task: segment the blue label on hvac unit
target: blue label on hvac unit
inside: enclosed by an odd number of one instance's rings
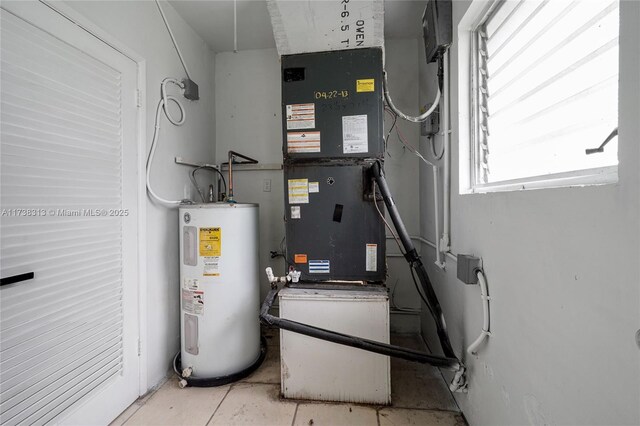
[[[309,266],[309,273],[314,274],[318,273],[316,274],[330,273],[330,261],[328,260],[309,260],[308,264]]]

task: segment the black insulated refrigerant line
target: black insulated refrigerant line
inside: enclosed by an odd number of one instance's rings
[[[457,371],[463,368],[458,360],[454,357],[452,358],[437,356],[393,345],[386,344],[317,327],[282,318],[269,314],[270,310],[279,290],[274,283],[262,306],[260,314],[260,319],[264,324],[274,326],[278,328],[319,339],[384,355],[390,356],[424,364],[428,364],[437,367]]]
[[[446,357],[452,358],[456,358],[454,351],[450,342],[443,313],[427,272],[418,253],[415,248],[400,216],[392,197],[382,169],[380,163],[376,162],[372,167],[373,175],[382,195],[389,214],[403,246],[405,250],[405,258],[417,275],[427,299],[428,307],[435,322],[441,346]]]
[[[380,164],[376,162],[372,167],[373,175],[379,187],[391,218],[398,233],[406,252],[405,256],[411,267],[417,274],[427,297],[428,307],[435,321],[439,338],[445,357],[437,356],[397,346],[374,341],[340,333],[270,315],[269,312],[279,290],[274,283],[261,308],[260,319],[264,324],[275,326],[281,329],[305,335],[323,340],[380,354],[457,371],[460,375],[464,375],[464,367],[455,355],[447,334],[444,316],[425,268],[412,242],[400,217],[390,192]]]

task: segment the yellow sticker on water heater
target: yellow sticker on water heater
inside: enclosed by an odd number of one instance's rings
[[[375,83],[375,79],[360,79],[356,81],[356,91],[359,92],[374,92]]]
[[[199,228],[199,256],[221,256],[221,227],[216,227],[212,228]]]

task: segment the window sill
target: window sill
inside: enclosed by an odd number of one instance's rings
[[[591,169],[539,176],[517,179],[486,184],[476,185],[466,191],[461,191],[461,194],[472,194],[498,192],[506,192],[538,189],[568,187],[579,187],[610,184],[618,183],[618,166],[610,166],[595,169]]]

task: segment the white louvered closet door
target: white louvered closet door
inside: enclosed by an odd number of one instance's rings
[[[4,425],[58,423],[85,424],[107,424],[137,398],[139,377],[138,338],[138,259],[137,240],[138,166],[135,95],[137,84],[137,64],[46,6],[37,2],[3,3],[0,11],[1,53],[0,210],[1,276],[5,278],[33,272],[33,278],[0,287],[0,423]]]

